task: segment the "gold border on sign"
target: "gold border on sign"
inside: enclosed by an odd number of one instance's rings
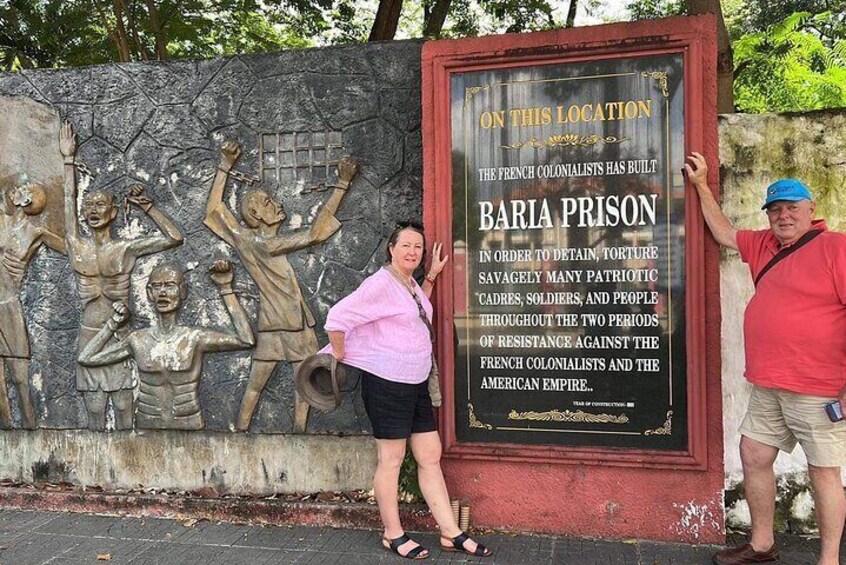
[[[549,136],[546,140],[541,141],[534,137],[527,140],[509,145],[504,145],[500,148],[507,149],[519,149],[527,145],[533,148],[568,147],[581,147],[592,146],[598,143],[611,144],[619,144],[629,140],[631,138],[625,137],[619,138],[615,136],[601,136],[597,134],[587,135],[581,135],[570,133],[558,134]]]
[[[469,217],[469,173],[469,137],[467,133],[467,120],[472,117],[466,108],[476,94],[490,90],[496,87],[506,87],[522,84],[533,84],[629,76],[636,77],[640,74],[643,78],[651,78],[657,81],[665,100],[667,164],[670,162],[669,131],[670,111],[669,106],[668,75],[667,71],[643,71],[639,73],[635,72],[605,74],[549,79],[505,82],[480,86],[465,87],[465,99],[461,127],[464,149],[464,197],[465,217]],[[672,410],[668,410],[667,419],[662,427],[643,432],[631,431],[606,431],[594,430],[552,429],[532,427],[516,427],[496,426],[496,430],[590,434],[633,435],[670,435],[672,431]],[[668,313],[670,318],[669,339],[669,400],[671,409],[673,404],[673,367],[672,348],[674,333],[672,326],[672,314],[673,310],[672,291],[668,288]],[[669,223],[672,198],[671,193],[672,183],[668,165],[666,169],[666,188],[668,225],[666,234],[669,251],[671,238]],[[472,403],[468,402],[469,411],[468,416],[470,428],[495,429],[489,424],[485,424],[476,418]],[[465,275],[465,297],[467,308],[467,318],[470,319],[469,273],[469,262]],[[468,363],[467,380],[467,398],[469,402],[472,398],[472,369]],[[470,325],[466,323],[465,332],[467,356],[471,357]],[[669,281],[671,274],[671,254],[668,250],[667,268]],[[469,242],[469,225],[465,222],[464,231],[465,241]],[[537,419],[537,421],[567,421],[550,418],[545,420]],[[617,417],[629,419],[624,413]],[[630,140],[623,137],[617,143]],[[531,139],[522,144],[531,144]],[[545,146],[532,144],[536,148]],[[605,414],[595,416],[615,416]],[[544,143],[535,139],[535,143]],[[514,148],[509,146],[501,146],[505,148]],[[524,415],[533,414],[527,411]],[[608,143],[612,141],[602,141]]]
[[[479,420],[475,415],[474,410],[472,403],[468,403],[468,408],[469,428],[477,428],[491,430],[494,428],[491,425],[485,424]]]
[[[465,104],[470,102],[474,96],[480,92],[486,91],[490,89],[492,85],[487,85],[483,86],[471,86],[465,88]]]
[[[671,435],[672,431],[672,422],[673,410],[668,410],[665,423],[660,427],[655,429],[645,430],[643,435]]]
[[[625,424],[629,422],[629,418],[624,414],[615,415],[609,414],[595,414],[579,410],[575,411],[565,410],[563,412],[559,410],[552,410],[544,412],[529,411],[523,412],[518,412],[512,409],[508,416],[509,420],[549,421],[560,422]]]
[[[668,73],[665,71],[642,71],[641,76],[645,78],[651,78],[658,81],[659,86],[661,89],[662,94],[665,98],[669,98],[668,85]]]

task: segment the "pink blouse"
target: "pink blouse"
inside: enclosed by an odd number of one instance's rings
[[[431,367],[432,345],[427,327],[420,317],[417,304],[407,288],[383,267],[362,282],[358,288],[331,308],[328,314],[325,326],[326,331],[337,331],[345,333],[345,356],[343,362],[390,381],[412,384],[418,384],[427,380]],[[415,281],[414,289],[430,321],[432,317],[432,305]],[[320,353],[332,353],[331,343],[322,349]]]

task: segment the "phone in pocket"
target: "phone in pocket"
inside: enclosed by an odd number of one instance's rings
[[[837,399],[825,405],[825,410],[827,414],[829,419],[833,422],[838,422],[843,420],[844,418],[840,403]]]

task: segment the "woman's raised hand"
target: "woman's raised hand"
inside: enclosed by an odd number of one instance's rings
[[[450,256],[445,256],[441,259],[442,243],[436,241],[433,246],[431,262],[427,277],[433,279],[439,275],[445,266]]]

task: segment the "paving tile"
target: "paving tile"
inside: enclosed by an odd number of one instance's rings
[[[54,519],[42,524],[36,526],[31,529],[35,532],[48,534],[77,535],[89,537],[92,536],[108,536],[110,530],[118,521],[127,520],[126,518],[96,515],[78,514],[67,513],[67,514],[58,513]]]
[[[185,536],[191,534],[193,530],[179,521],[154,518],[121,518],[113,523],[106,531],[105,536],[121,539],[129,539],[159,541],[176,541]]]
[[[29,531],[33,528],[42,525],[55,519],[60,514],[52,513],[40,513],[12,510],[0,510],[0,532],[6,532]]]
[[[125,540],[103,537],[95,537],[81,540],[73,547],[63,554],[63,558],[76,559],[87,559],[93,562],[97,562],[97,555],[110,555],[109,565],[120,565],[128,563],[141,553],[153,546],[158,542],[134,540]]]
[[[182,543],[200,545],[229,546],[235,545],[244,540],[251,530],[251,526],[239,525],[222,523],[200,522],[194,526],[186,529],[184,533],[178,537],[178,541]]]
[[[178,521],[152,518],[130,518],[24,511],[1,511],[0,516],[0,565],[101,565],[95,558],[98,553],[110,553],[114,565],[407,565],[409,561],[382,549],[379,531],[299,526],[251,526],[204,522],[187,527]],[[478,558],[460,553],[443,552],[439,548],[439,538],[435,532],[408,532],[411,537],[430,549],[432,556],[425,562],[441,565],[710,565],[712,554],[722,546],[677,544],[646,541],[623,542],[538,535],[477,534],[473,537],[495,551],[492,558]],[[778,537],[782,552],[782,563],[793,565],[815,565],[819,539],[787,535]],[[730,535],[727,540],[731,546],[745,541],[744,536]]]
[[[0,552],[0,565],[41,565],[56,557],[61,557],[76,545],[77,541],[65,537],[53,536],[35,533],[27,533],[13,540],[9,544],[5,544]]]

